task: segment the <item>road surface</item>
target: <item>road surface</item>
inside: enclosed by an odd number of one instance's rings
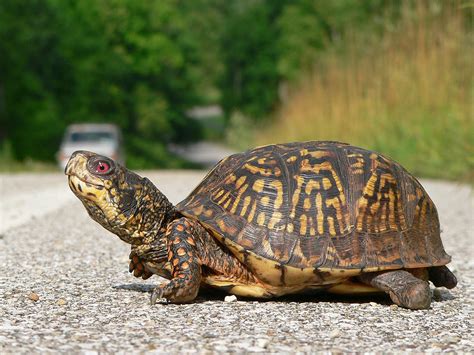
[[[201,294],[196,303],[184,305],[149,305],[149,292],[160,279],[154,277],[144,282],[128,274],[128,246],[91,220],[81,204],[68,189],[65,176],[61,174],[21,174],[17,175],[0,175],[0,353],[60,351],[65,352],[151,352],[166,353],[249,352],[304,353],[318,351],[350,352],[359,351],[474,351],[474,253],[473,198],[471,188],[465,185],[444,182],[422,181],[439,209],[445,247],[454,260],[450,265],[459,279],[458,288],[451,290],[439,289],[434,292],[432,309],[414,312],[391,305],[387,298],[322,297],[316,298],[295,297],[265,302],[239,299],[235,302],[224,302],[224,294]],[[144,173],[175,203],[184,198],[204,175],[204,171],[168,171]]]

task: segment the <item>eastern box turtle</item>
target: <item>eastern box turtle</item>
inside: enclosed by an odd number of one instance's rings
[[[74,152],[66,168],[70,188],[82,202],[93,219],[132,246],[130,269],[137,277],[147,278],[155,273],[171,281],[157,286],[151,296],[152,305],[158,298],[177,303],[193,301],[201,285],[206,284],[240,296],[266,298],[321,289],[333,293],[361,293],[386,291],[397,305],[413,309],[428,309],[432,300],[428,280],[436,286],[454,287],[458,281],[445,265],[451,261],[442,245],[437,211],[432,201],[418,181],[397,163],[377,153],[343,143],[316,141],[263,146],[221,160],[187,198],[175,206],[147,179],[128,170],[106,157],[83,151]]]

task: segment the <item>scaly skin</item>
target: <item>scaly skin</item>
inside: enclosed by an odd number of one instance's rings
[[[392,271],[389,271],[377,273],[369,273],[360,275],[359,279],[363,282],[384,291],[389,294],[393,302],[400,306],[411,309],[426,309],[430,307],[431,299],[431,294],[428,282],[417,278],[407,271],[403,270],[396,270]]]
[[[108,159],[89,152],[78,151],[72,156],[66,168],[66,173],[69,177],[69,184],[72,190],[83,203],[91,217],[97,222],[132,246],[129,269],[137,277],[148,278],[154,273],[171,280],[169,282],[158,286],[152,294],[152,303],[161,298],[177,303],[192,301],[196,296],[203,278],[213,276],[246,284],[261,284],[229,251],[221,246],[199,223],[181,216],[167,199],[148,179],[140,177]],[[95,172],[90,162],[103,161],[110,164],[113,168],[109,174],[102,174]]]
[[[203,277],[221,277],[227,280],[247,284],[259,284],[258,280],[230,253],[223,249],[198,222],[182,217],[169,223],[164,237],[167,241],[168,261],[171,265],[172,275],[171,281],[156,287],[151,298],[151,304],[155,303],[157,299],[164,298],[168,301],[179,303],[191,301],[197,296]]]

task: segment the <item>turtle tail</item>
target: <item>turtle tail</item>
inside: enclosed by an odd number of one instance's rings
[[[455,275],[444,265],[442,266],[434,266],[429,268],[429,280],[433,282],[436,287],[440,287],[445,286],[448,290],[454,288],[457,284],[457,279]]]

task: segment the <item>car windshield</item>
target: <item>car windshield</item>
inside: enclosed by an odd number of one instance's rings
[[[97,131],[95,132],[74,132],[69,135],[69,141],[77,143],[81,142],[102,141],[107,141],[114,140],[114,136],[113,133],[109,132],[101,131],[103,132]]]

